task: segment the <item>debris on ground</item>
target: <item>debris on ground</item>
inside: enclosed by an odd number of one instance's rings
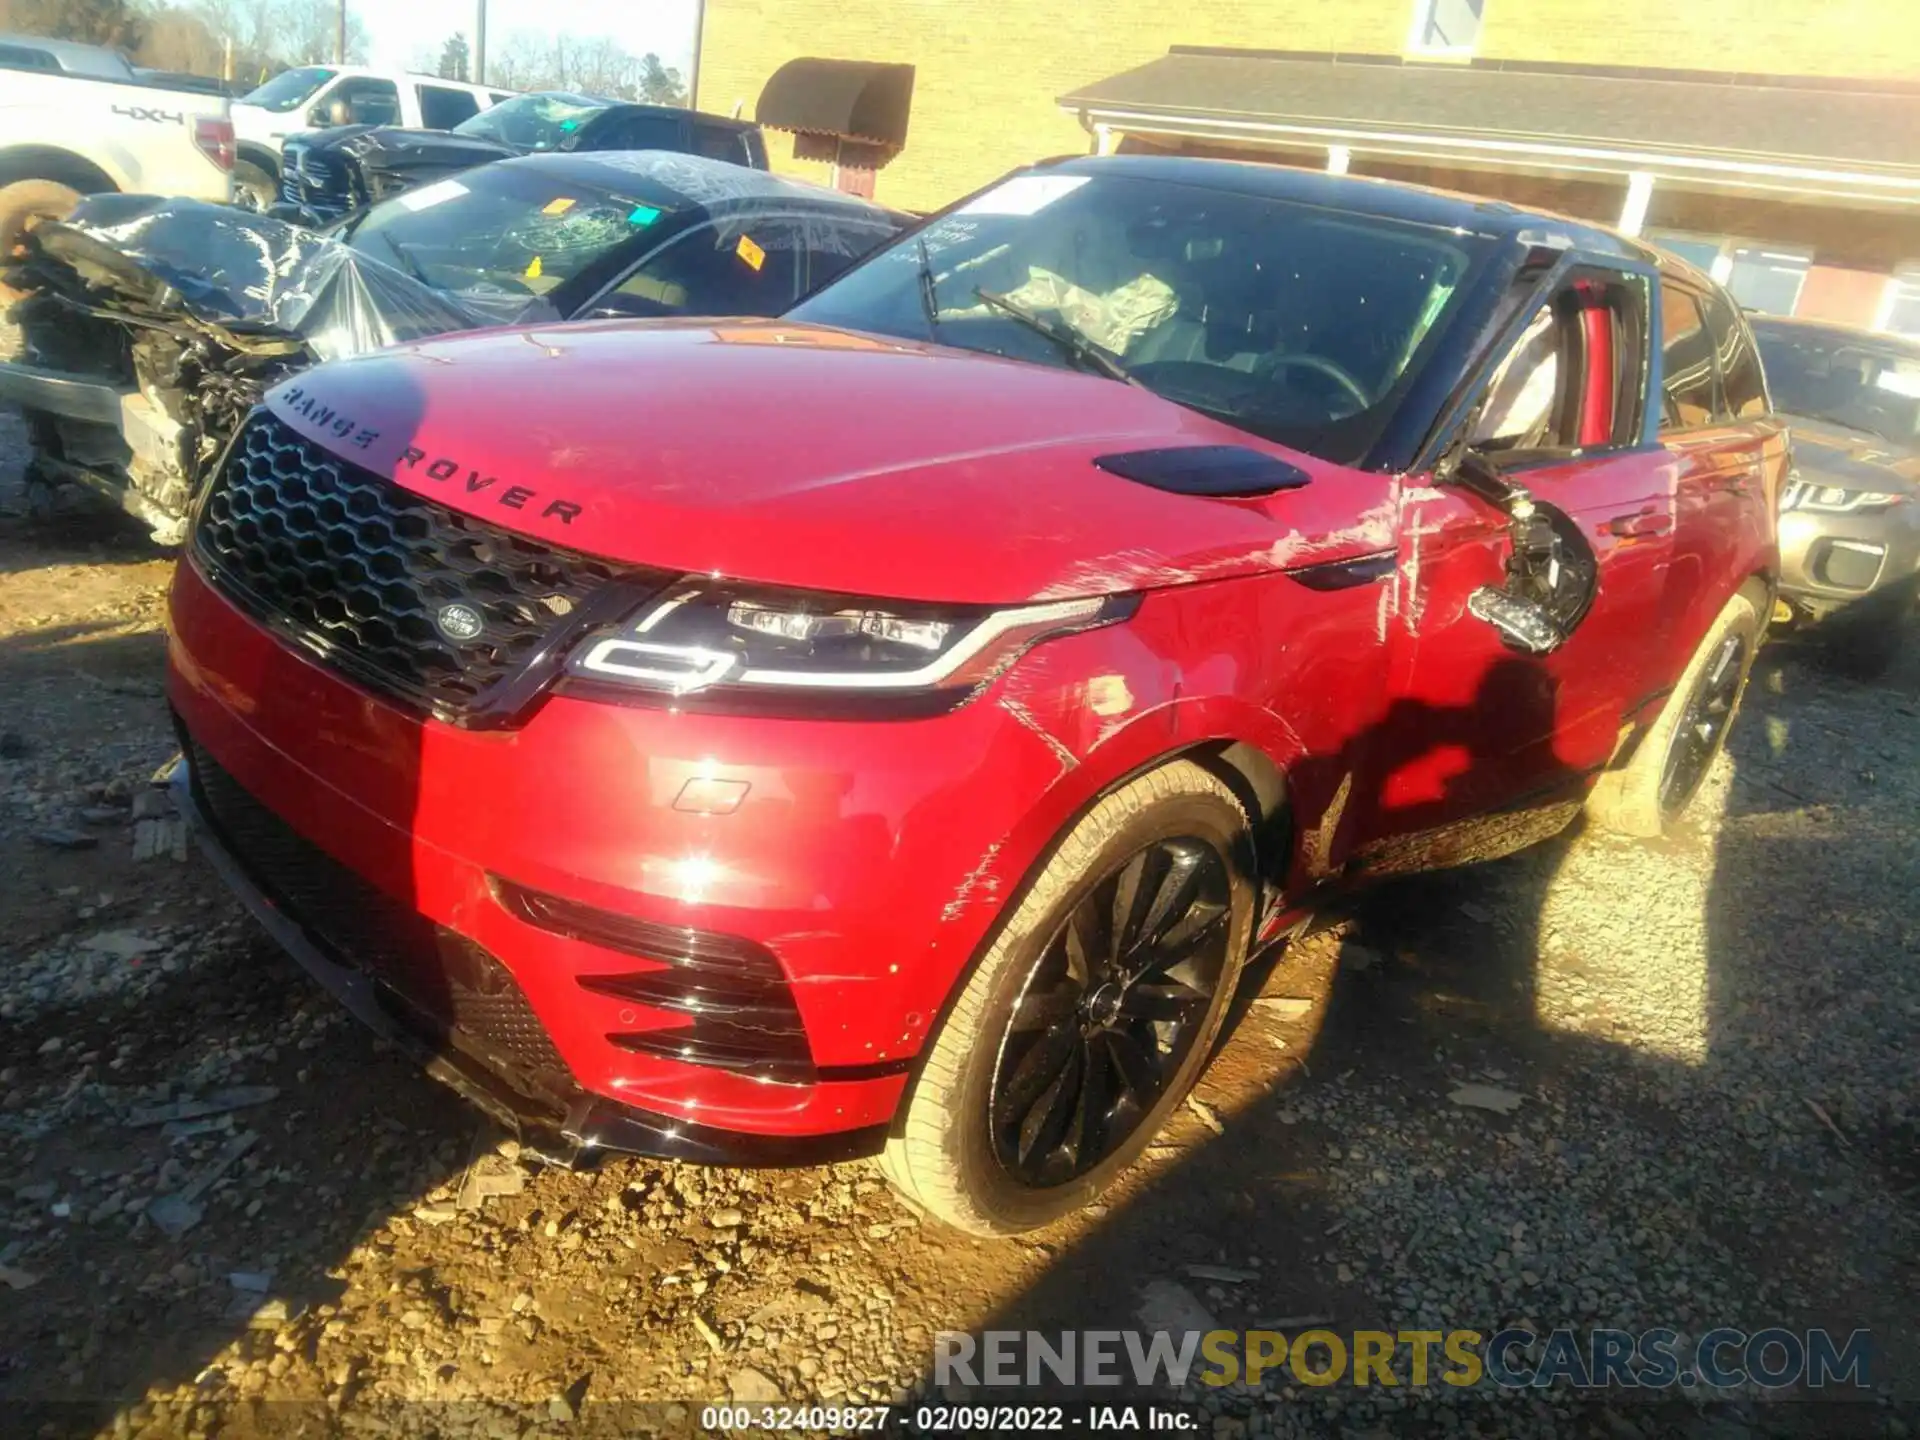
[[[1524,1097],[1514,1091],[1479,1083],[1457,1085],[1448,1095],[1448,1100],[1455,1105],[1506,1114],[1511,1114],[1521,1106]]]
[[[146,1214],[155,1226],[170,1237],[177,1238],[200,1222],[206,1212],[201,1200],[209,1188],[250,1150],[258,1137],[251,1132],[244,1132],[230,1140],[208,1164],[177,1192],[157,1197],[147,1205]]]
[[[134,1128],[178,1122],[191,1122],[265,1104],[277,1099],[280,1091],[275,1086],[232,1086],[212,1092],[203,1100],[184,1100],[158,1106],[136,1108],[127,1113],[124,1123]],[[175,1133],[183,1137],[195,1132],[183,1130]]]

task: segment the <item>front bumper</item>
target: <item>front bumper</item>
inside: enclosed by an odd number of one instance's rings
[[[1782,567],[1780,597],[1800,619],[1818,622],[1853,608],[1865,599],[1920,575],[1920,504],[1911,500],[1876,512],[1849,515],[1792,509],[1780,515],[1778,531]]]
[[[957,977],[1034,855],[1008,839],[1063,770],[1057,749],[1009,709],[980,702],[932,719],[873,724],[690,714],[551,696],[517,729],[476,732],[413,716],[353,685],[277,639],[212,590],[189,556],[177,570],[172,597],[169,694],[192,754],[255,816],[229,849],[247,883],[306,939],[294,952],[360,1013],[367,1005],[340,987],[342,962],[461,947],[512,978],[483,988],[519,1006],[489,1020],[545,1082],[462,1049],[459,1023],[437,1038],[440,1057],[514,1091],[521,1121],[586,1136],[562,1111],[577,1098],[614,1104],[628,1147],[663,1153],[660,1124],[773,1139],[836,1135],[849,1150],[871,1148],[894,1114],[916,1057]],[[688,954],[767,957],[803,1032],[810,1073],[799,1081],[653,1046],[638,1038],[687,1020],[644,996],[663,934],[688,936]],[[685,802],[690,782],[708,779],[746,788],[737,811],[720,815]],[[600,916],[598,932],[513,903],[524,891]],[[380,911],[383,929],[341,923]],[[624,923],[637,942],[603,939]]]
[[[563,1098],[528,1094],[458,1046],[434,1044],[397,1018],[372,977],[335,955],[303,922],[268,893],[205,811],[184,753],[172,765],[167,786],[217,873],[278,944],[356,1018],[415,1060],[431,1077],[447,1085],[547,1160],[573,1167],[610,1151],[706,1164],[784,1166],[836,1163],[877,1153],[886,1141],[885,1125],[819,1136],[759,1136],[698,1125],[579,1092]]]

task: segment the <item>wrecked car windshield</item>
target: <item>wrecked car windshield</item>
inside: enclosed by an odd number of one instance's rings
[[[492,301],[507,297],[528,298],[546,294],[616,246],[661,220],[661,206],[509,161],[473,170],[408,193],[373,208],[352,232],[349,243],[355,250],[391,264],[431,287]]]
[[[477,114],[455,126],[453,133],[487,140],[531,152],[549,151],[561,148],[587,118],[610,107],[610,102],[570,93],[546,92],[515,97]]]
[[[1124,379],[1256,434],[1340,461],[1357,460],[1381,429],[1448,322],[1490,241],[1435,227],[1197,186],[1131,178],[1037,172],[1013,176],[880,254],[791,311],[792,318],[919,339]]]
[[[1753,329],[1775,410],[1860,431],[1903,445],[1920,445],[1920,355],[1910,350],[1861,342],[1865,337],[1842,331],[1754,322]]]
[[[276,112],[286,112],[294,109],[310,97],[334,76],[334,71],[324,67],[300,67],[283,72],[246,95],[238,103],[257,106]]]

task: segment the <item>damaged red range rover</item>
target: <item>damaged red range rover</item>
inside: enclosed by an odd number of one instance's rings
[[[592,322],[449,337],[316,368],[268,395],[204,490],[172,596],[170,696],[185,740],[177,780],[223,870],[295,955],[363,1018],[416,1045],[437,1073],[554,1154],[613,1147],[711,1162],[784,1163],[872,1154],[923,1207],[981,1234],[1024,1230],[1088,1200],[1137,1156],[1209,1057],[1242,965],[1338,892],[1373,877],[1502,853],[1557,831],[1584,805],[1599,823],[1655,834],[1688,803],[1732,722],[1775,583],[1774,499],[1787,458],[1741,313],[1710,280],[1625,238],[1545,214],[1355,179],[1203,161],[1114,157],[1021,171],[925,223],[777,321]]]

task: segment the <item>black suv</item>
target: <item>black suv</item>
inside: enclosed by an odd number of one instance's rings
[[[280,218],[315,224],[326,223],[420,185],[435,182],[489,161],[541,152],[656,150],[692,154],[760,170],[769,169],[763,136],[753,123],[674,107],[624,102],[563,92],[543,92],[512,97],[465,120],[450,131],[352,124],[290,137],[283,146]]]

